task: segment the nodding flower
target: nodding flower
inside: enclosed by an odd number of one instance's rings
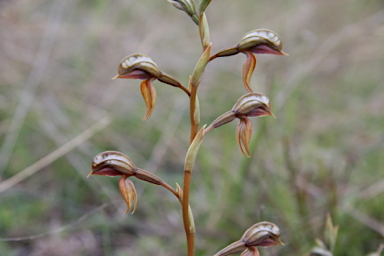
[[[95,156],[92,163],[92,171],[88,176],[92,175],[113,176],[121,176],[119,183],[119,189],[121,194],[127,205],[127,209],[126,213],[128,213],[132,205],[132,201],[134,204],[134,208],[132,213],[135,211],[137,203],[137,196],[134,184],[129,178],[129,177],[133,176],[141,180],[154,184],[163,186],[168,188],[168,185],[155,175],[146,171],[136,167],[128,156],[120,152],[114,151],[105,151]]]
[[[250,80],[253,72],[256,66],[256,58],[253,54],[265,54],[284,55],[288,55],[282,51],[283,44],[281,39],[277,33],[271,30],[265,29],[258,29],[249,32],[243,37],[235,47],[231,47],[223,50],[210,57],[210,61],[218,57],[224,57],[233,55],[237,54],[241,52],[246,55],[246,60],[243,66],[242,75],[243,81],[245,88],[248,92],[253,92],[250,86]]]
[[[153,81],[157,79],[162,82],[180,88],[190,95],[190,92],[173,77],[161,71],[160,70],[155,62],[149,57],[143,54],[137,53],[126,56],[120,63],[118,69],[118,74],[112,78],[113,80],[117,78],[131,79],[135,79],[144,80],[141,84],[141,92],[147,107],[146,116],[142,119],[147,120],[153,112],[156,101],[156,91],[153,85]]]
[[[245,156],[250,157],[249,144],[251,138],[252,130],[252,123],[248,117],[274,116],[271,109],[270,102],[267,96],[259,93],[248,93],[240,98],[231,110],[221,115],[204,131],[205,134],[214,128],[219,127],[234,120],[235,118],[239,118],[239,123],[237,127],[236,135],[238,144],[241,150]]]
[[[242,256],[259,256],[259,253],[257,247],[269,247],[277,245],[284,245],[280,240],[280,230],[277,225],[273,223],[264,221],[254,224],[253,226],[246,230],[241,239],[229,245],[213,256],[225,256],[233,254],[238,252],[243,251]]]

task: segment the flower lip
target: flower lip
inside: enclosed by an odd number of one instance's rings
[[[254,47],[252,47],[248,50],[251,52],[257,54],[265,54],[282,55],[288,55],[283,52],[280,50],[274,48],[276,47],[270,47],[266,45],[257,45]]]
[[[118,171],[114,168],[110,167],[107,165],[97,169],[91,172],[92,175],[98,175],[109,176],[113,177],[114,176],[118,176],[122,175],[122,173]]]
[[[115,76],[113,79],[118,78],[135,79],[146,80],[152,77],[148,72],[138,69],[136,69],[134,70],[125,74]]]
[[[265,247],[269,247],[281,244],[280,239],[272,235],[270,236],[272,237],[267,238],[261,242],[256,245],[258,246]]]
[[[255,109],[248,114],[247,116],[249,117],[253,117],[270,116],[274,116],[272,112],[271,113],[270,108],[269,106],[265,106],[261,105],[260,107]]]

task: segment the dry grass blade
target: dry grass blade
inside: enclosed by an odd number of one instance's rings
[[[20,132],[24,122],[24,120],[34,99],[34,95],[39,84],[43,78],[44,73],[48,66],[48,62],[55,39],[57,30],[58,30],[62,14],[64,9],[65,1],[57,1],[52,4],[49,15],[48,21],[46,25],[43,37],[40,42],[39,49],[36,55],[36,59],[33,65],[32,70],[27,80],[23,91],[20,97],[19,103],[13,117],[4,141],[0,150],[0,178],[7,165]]]
[[[44,167],[50,164],[54,161],[72,150],[106,127],[111,122],[110,117],[106,116],[95,124],[77,136],[73,139],[38,161],[21,171],[17,174],[6,180],[0,183],[0,193],[12,187],[40,170]]]

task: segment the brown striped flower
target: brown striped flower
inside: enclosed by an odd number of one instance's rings
[[[259,93],[248,93],[240,98],[231,110],[223,114],[214,121],[204,132],[205,134],[214,128],[220,127],[221,126],[232,121],[237,118],[239,119],[239,123],[237,127],[236,134],[237,141],[239,146],[241,150],[245,156],[250,157],[249,144],[251,138],[252,132],[252,124],[249,118],[250,117],[274,116],[271,110],[270,102],[268,98],[264,95]]]
[[[239,42],[235,47],[228,48],[221,51],[210,57],[210,61],[218,57],[224,57],[233,55],[237,54],[241,52],[246,55],[246,60],[243,66],[242,73],[242,77],[245,88],[248,92],[253,92],[250,86],[250,80],[254,70],[256,66],[256,58],[253,54],[266,54],[283,55],[287,55],[282,50],[283,44],[281,39],[278,34],[271,30],[265,29],[258,29],[247,33]]]
[[[143,54],[137,53],[126,56],[120,63],[118,69],[118,75],[111,79],[119,78],[130,79],[135,79],[144,80],[141,84],[141,92],[147,107],[146,116],[142,119],[147,120],[153,112],[156,101],[156,91],[153,85],[153,81],[157,79],[162,82],[183,89],[189,96],[189,91],[174,78],[171,76],[163,72],[161,72],[156,63],[149,57]]]
[[[150,183],[167,187],[167,184],[163,182],[160,178],[155,175],[144,170],[136,167],[128,156],[120,152],[114,151],[105,151],[95,156],[92,163],[92,171],[88,176],[92,175],[113,176],[121,176],[119,183],[119,189],[122,196],[126,203],[128,208],[126,213],[129,212],[133,201],[134,207],[132,213],[135,211],[137,203],[137,197],[135,188],[133,182],[127,178],[133,176],[139,179]]]
[[[225,256],[233,254],[238,252],[243,251],[242,256],[259,256],[259,253],[257,247],[269,247],[283,244],[280,240],[280,232],[279,227],[272,223],[264,221],[253,225],[253,226],[246,230],[241,239],[229,245],[213,256]]]

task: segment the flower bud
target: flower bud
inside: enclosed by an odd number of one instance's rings
[[[172,5],[178,9],[183,11],[189,15],[196,24],[198,24],[198,20],[199,20],[197,15],[195,5],[193,1],[191,0],[168,0]]]
[[[149,57],[143,54],[137,53],[126,56],[120,63],[118,69],[118,75],[112,79],[118,78],[135,79],[147,80],[151,78],[158,78],[161,76],[161,72],[158,67],[156,63]]]
[[[268,247],[283,244],[280,240],[280,232],[279,228],[275,224],[268,222],[259,222],[248,229],[243,235],[241,239],[247,247],[252,246],[257,246]]]
[[[253,117],[270,116],[274,116],[272,112],[271,111],[270,103],[268,97],[262,94],[258,93],[250,93],[241,97],[237,102],[232,109],[232,110],[238,118],[242,116]]]
[[[237,49],[241,52],[248,51],[257,54],[269,54],[282,55],[286,55],[282,50],[283,45],[282,41],[278,35],[274,32],[270,30],[266,29],[257,29],[246,34],[240,41],[237,46]]]

